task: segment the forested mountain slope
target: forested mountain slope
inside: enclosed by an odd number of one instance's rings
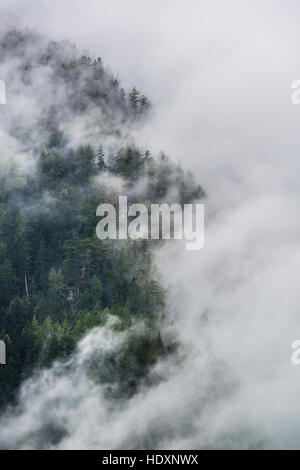
[[[132,394],[158,357],[173,351],[174,343],[165,344],[160,335],[160,323],[164,317],[165,292],[152,261],[153,242],[149,241],[100,241],[96,236],[96,207],[103,202],[117,203],[119,194],[126,194],[131,202],[190,202],[205,195],[202,188],[194,183],[193,177],[163,154],[154,158],[148,149],[137,149],[132,138],[134,127],[142,125],[151,109],[150,100],[135,89],[126,92],[121,86],[119,79],[106,70],[100,58],[96,59],[80,54],[71,43],[50,41],[31,31],[6,30],[0,33],[0,70],[7,85],[7,105],[0,108],[0,164],[0,337],[7,344],[7,366],[0,366],[0,405],[4,406],[13,399],[21,381],[35,370],[50,365],[56,358],[67,358],[85,332],[114,318],[113,330],[126,331],[138,322],[142,327],[132,331],[123,347],[113,356],[108,357],[99,380],[117,383],[116,394]]]

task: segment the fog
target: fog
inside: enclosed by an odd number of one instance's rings
[[[63,365],[56,365],[50,370],[26,383],[22,391],[23,405],[16,416],[9,414],[0,433],[1,447],[48,447],[47,441],[36,437],[49,423],[49,414],[58,399],[60,404],[54,415],[68,430],[68,436],[49,447],[76,448],[300,448],[299,402],[300,370],[291,363],[291,343],[300,336],[299,296],[298,279],[300,268],[299,239],[300,233],[299,202],[299,132],[300,106],[291,105],[291,83],[299,77],[300,6],[296,1],[168,1],[163,2],[133,1],[38,1],[1,1],[1,6],[21,17],[24,23],[56,38],[68,38],[103,58],[128,86],[137,86],[150,96],[154,105],[153,115],[147,124],[135,134],[136,141],[156,151],[164,150],[185,167],[192,169],[207,192],[205,238],[204,249],[198,252],[186,252],[180,243],[167,242],[155,255],[169,291],[169,314],[180,342],[179,356],[158,364],[152,374],[162,377],[158,383],[144,388],[131,399],[121,403],[109,403],[102,393],[101,386],[91,383],[82,366],[77,365],[83,355],[83,345],[107,330],[92,332],[78,348],[65,375],[60,372]]]

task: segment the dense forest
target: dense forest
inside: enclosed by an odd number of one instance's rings
[[[127,194],[129,202],[178,202],[182,204],[204,197],[203,189],[193,181],[193,177],[165,155],[153,156],[149,150],[138,148],[132,138],[134,127],[139,126],[151,111],[151,101],[135,88],[125,92],[117,78],[104,67],[102,60],[80,54],[74,46],[66,41],[58,42],[49,41],[32,31],[9,30],[2,33],[0,47],[0,65],[8,90],[7,106],[1,108],[1,124],[3,131],[0,137],[1,164],[0,187],[0,337],[7,345],[7,364],[0,367],[0,404],[2,408],[15,400],[19,384],[35,370],[48,366],[59,358],[67,358],[87,331],[114,318],[113,328],[123,331],[139,320],[143,327],[130,335],[124,347],[113,357],[109,357],[109,372],[101,380],[118,382],[118,393],[131,395],[160,355],[169,354],[175,347],[175,340],[165,344],[161,337],[160,326],[165,314],[165,289],[153,262],[153,241],[138,241],[98,240],[95,230],[97,224],[96,209],[99,204],[105,202],[117,203],[119,194]]]

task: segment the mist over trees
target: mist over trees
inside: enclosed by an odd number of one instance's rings
[[[153,263],[151,241],[100,241],[96,236],[96,208],[102,202],[116,202],[121,188],[131,202],[190,202],[204,196],[203,189],[193,181],[193,177],[163,154],[156,158],[147,150],[138,148],[129,137],[131,128],[145,118],[151,107],[150,100],[135,88],[125,92],[117,78],[105,69],[101,59],[81,55],[71,43],[49,41],[32,31],[9,30],[2,34],[0,45],[0,63],[9,87],[10,101],[1,118],[4,134],[1,150],[0,203],[0,336],[7,344],[7,365],[0,368],[0,404],[2,408],[16,399],[16,392],[23,380],[37,370],[51,365],[55,359],[67,359],[86,332],[97,326],[104,325],[111,317],[118,319],[113,328],[118,331],[127,331],[139,321],[144,327],[132,333],[122,349],[107,359],[101,370],[97,369],[97,380],[117,384],[112,396],[132,395],[156,360],[174,350],[175,343],[164,344],[160,332],[160,325],[165,315],[165,290]],[[7,147],[8,139],[12,140],[12,147]]]

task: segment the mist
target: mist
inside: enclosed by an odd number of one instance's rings
[[[169,291],[168,302],[168,318],[181,346],[176,356],[160,361],[150,373],[151,379],[130,399],[109,402],[102,385],[93,383],[83,364],[86,346],[98,358],[100,345],[94,338],[108,334],[109,326],[91,332],[82,341],[68,364],[58,363],[30,379],[22,386],[19,409],[7,410],[1,425],[0,440],[2,448],[128,448],[191,448],[300,448],[299,404],[300,372],[291,361],[291,344],[300,334],[298,273],[300,269],[299,240],[300,233],[299,202],[299,131],[300,107],[291,104],[291,83],[300,77],[298,53],[300,10],[297,1],[200,1],[170,1],[155,5],[151,2],[57,1],[2,1],[1,6],[21,17],[24,23],[58,39],[66,38],[102,57],[129,87],[136,84],[154,101],[153,113],[145,125],[136,129],[134,135],[136,142],[157,152],[164,150],[196,174],[207,194],[204,249],[198,252],[186,252],[180,243],[170,241],[156,251],[156,260]],[[55,407],[55,419],[68,433],[58,442],[47,442],[47,429],[51,427]],[[116,348],[121,338],[105,343],[108,348]]]

